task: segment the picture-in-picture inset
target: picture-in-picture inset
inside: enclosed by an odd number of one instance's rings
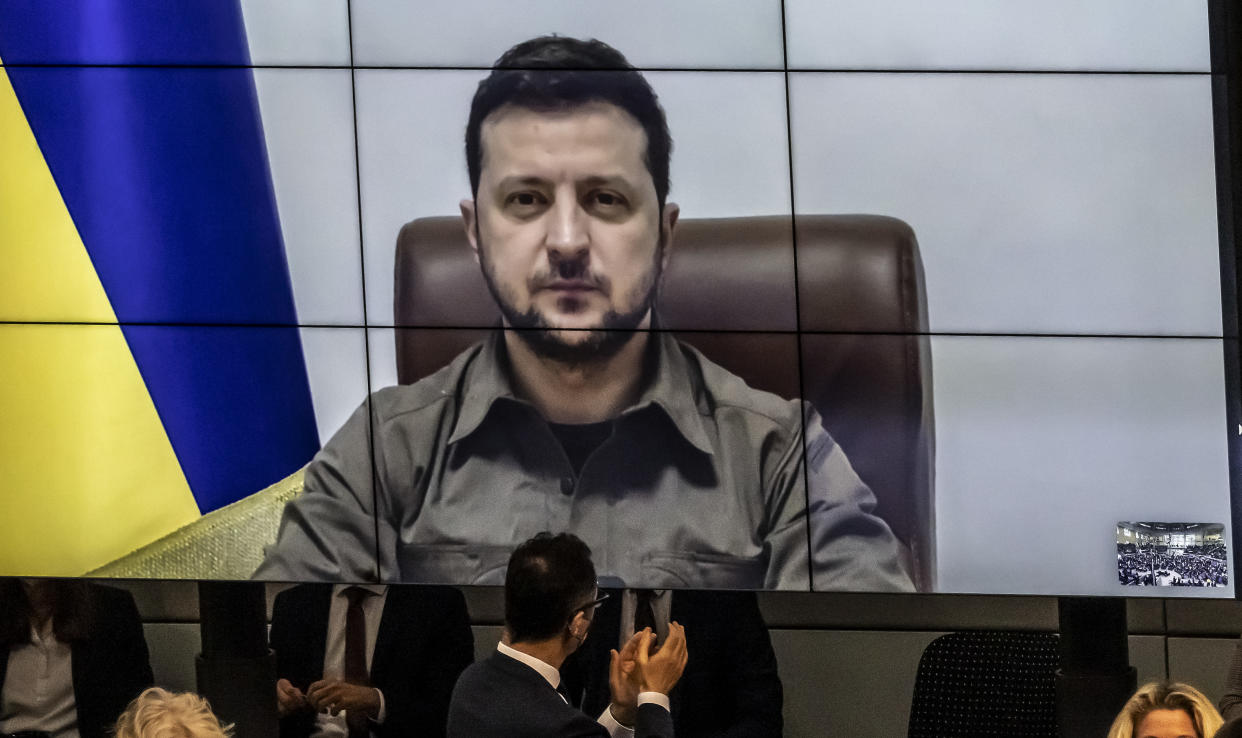
[[[1214,523],[1128,522],[1117,522],[1116,534],[1118,579],[1121,585],[1142,586],[1223,587],[1228,586],[1228,567],[1223,525]]]

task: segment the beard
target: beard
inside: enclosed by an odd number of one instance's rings
[[[546,315],[533,304],[525,310],[519,310],[499,284],[493,266],[487,257],[487,250],[476,230],[481,268],[487,286],[507,324],[537,356],[563,364],[576,365],[602,362],[612,358],[633,339],[654,305],[662,272],[665,235],[661,229],[654,260],[632,293],[639,295],[632,310],[621,312],[610,310],[604,313],[597,327],[574,329],[554,327]],[[608,281],[593,277],[585,263],[578,260],[567,260],[553,264],[552,271],[561,278],[586,278],[607,289]],[[568,340],[567,334],[572,334],[576,340]]]

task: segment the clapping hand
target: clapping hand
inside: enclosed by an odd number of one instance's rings
[[[667,695],[680,679],[688,659],[684,628],[675,621],[669,624],[669,635],[665,642],[654,655],[650,653],[650,648],[655,639],[655,634],[646,628],[641,634],[641,639],[637,646],[634,667],[629,676],[640,692],[652,691]]]
[[[610,709],[615,719],[624,725],[633,725],[636,714],[639,686],[631,677],[636,665],[636,656],[639,644],[643,639],[645,633],[650,633],[648,628],[633,635],[619,652],[615,649],[611,651],[609,680],[612,698]]]

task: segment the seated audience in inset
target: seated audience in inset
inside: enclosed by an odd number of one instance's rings
[[[1118,576],[1120,584],[1147,586],[1178,586],[1223,587],[1228,585],[1228,564],[1224,557],[1224,547],[1189,547],[1180,555],[1172,555],[1158,549],[1164,547],[1136,549],[1133,544],[1118,544]]]
[[[137,606],[128,592],[79,580],[0,579],[0,682],[0,734],[43,733],[56,737],[106,738],[127,704],[154,681]]]
[[[1223,722],[1221,716],[1207,698],[1192,686],[1175,682],[1153,682],[1144,685],[1129,699],[1111,726],[1107,738],[1213,738]]]
[[[541,738],[563,736],[602,738],[627,734],[628,727],[639,737],[673,736],[668,695],[681,676],[687,659],[685,632],[678,623],[670,623],[668,639],[656,654],[649,652],[655,635],[649,628],[633,635],[620,651],[612,650],[609,670],[612,703],[595,721],[568,703],[559,670],[567,657],[585,641],[597,607],[607,596],[600,597],[588,546],[572,534],[540,534],[520,545],[510,557],[505,578],[505,636],[490,657],[466,669],[453,692],[448,733],[452,738]]]
[[[451,587],[305,584],[278,593],[273,607],[270,642],[277,659],[277,700],[283,738],[306,738],[312,736],[443,736],[452,688],[463,669],[473,661],[473,638],[466,604],[461,592]]]
[[[115,738],[232,738],[232,725],[222,725],[212,711],[207,700],[193,693],[172,693],[156,686],[147,689],[134,699],[117,721],[115,729]]]

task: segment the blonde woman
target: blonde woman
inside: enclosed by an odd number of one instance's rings
[[[1189,685],[1173,682],[1154,682],[1142,686],[1128,701],[1116,718],[1108,734],[1108,738],[1213,738],[1223,721],[1216,709],[1204,695]]]
[[[232,738],[232,725],[222,726],[205,699],[193,693],[172,693],[157,687],[150,687],[132,701],[118,720],[115,730],[115,738]]]

